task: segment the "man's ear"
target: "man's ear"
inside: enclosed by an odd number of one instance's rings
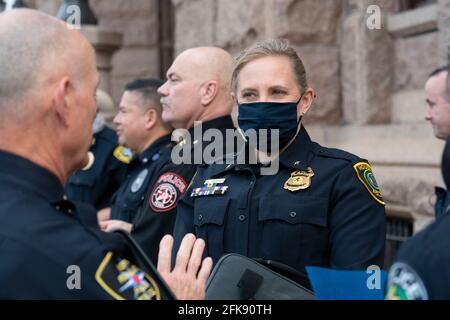
[[[201,89],[201,101],[200,101],[203,106],[207,106],[208,105],[214,100],[218,93],[219,89],[219,85],[217,81],[213,80],[211,80],[204,84]]]
[[[158,115],[156,110],[152,108],[145,113],[146,124],[145,122],[145,128],[148,130],[152,129],[156,124],[157,123]]]
[[[62,122],[64,126],[68,126],[69,121],[70,111],[69,103],[70,101],[68,95],[70,83],[68,78],[64,77],[57,83],[55,92],[52,101],[54,110],[58,118]]]

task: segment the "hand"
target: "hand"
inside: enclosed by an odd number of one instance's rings
[[[97,219],[100,225],[101,220],[102,221],[106,221],[110,220],[111,212],[111,208],[109,207],[107,208],[102,209],[97,212]]]
[[[206,283],[211,272],[213,263],[211,258],[207,258],[202,261],[202,257],[205,246],[205,242],[201,239],[197,239],[193,234],[189,234],[184,237],[181,243],[176,259],[176,263],[172,272],[171,269],[171,258],[173,243],[173,236],[167,235],[161,240],[158,261],[158,271],[169,286],[178,299],[183,300],[205,300]]]
[[[118,220],[110,220],[106,221],[100,221],[99,224],[101,230],[105,232],[113,232],[117,230],[122,230],[131,233],[133,225],[124,221]]]

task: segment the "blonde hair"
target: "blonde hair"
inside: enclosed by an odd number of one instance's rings
[[[302,94],[307,89],[308,85],[305,68],[303,63],[296,52],[291,46],[288,40],[282,39],[271,39],[259,42],[241,52],[236,59],[232,75],[231,85],[233,92],[236,93],[238,84],[238,78],[241,71],[245,66],[247,64],[252,61],[263,57],[274,56],[285,56],[290,59],[294,74]]]

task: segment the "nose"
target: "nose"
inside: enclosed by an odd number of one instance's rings
[[[158,88],[157,93],[162,96],[168,96],[167,87],[168,81],[166,81],[163,85]]]
[[[426,121],[430,121],[432,120],[432,116],[431,109],[428,105],[425,113],[425,119]]]
[[[119,113],[117,113],[113,120],[113,122],[115,125],[119,125],[120,124],[119,117]]]

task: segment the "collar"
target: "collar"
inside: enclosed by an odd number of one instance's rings
[[[227,129],[235,129],[235,127],[231,115],[227,115],[207,121],[201,123],[201,127],[198,125],[191,128],[188,131],[191,138],[193,140],[191,144],[191,149],[194,149],[197,144],[203,141],[199,141],[196,135],[199,135],[198,129],[199,131],[201,128],[199,139],[203,139],[204,134],[207,130],[212,129],[216,129],[220,131],[225,134]],[[181,147],[186,144],[186,140],[182,140],[177,144]],[[208,143],[203,143],[204,148]]]
[[[280,155],[279,160],[282,165],[295,170],[307,170],[310,163],[310,154],[313,148],[313,143],[303,125],[302,125],[299,132],[294,140],[284,152]],[[224,173],[231,170],[241,171],[243,170],[252,171],[256,168],[262,166],[259,164],[254,165],[246,164],[238,164],[236,163],[241,152],[245,152],[246,160],[247,162],[249,158],[248,154],[249,152],[248,148],[246,148],[234,156],[234,159],[228,159],[235,163],[229,164],[217,165],[212,168],[212,176]]]
[[[146,163],[153,159],[154,156],[159,153],[161,149],[171,144],[171,134],[162,137],[158,139],[154,142],[144,151],[136,158],[142,163]]]
[[[3,176],[9,177],[12,183],[16,183],[26,187],[36,193],[44,197],[51,203],[61,202],[65,199],[63,186],[57,177],[53,173],[26,159],[8,152],[0,151],[0,175]]]
[[[313,145],[309,135],[302,123],[299,133],[297,136],[288,148],[281,154],[279,160],[284,166],[298,170],[306,170],[309,165],[310,160],[309,157],[311,150],[312,152]]]

